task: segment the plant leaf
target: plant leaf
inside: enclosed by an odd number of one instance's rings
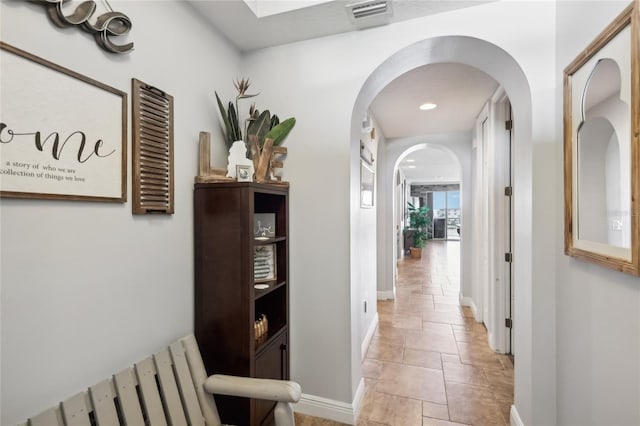
[[[225,130],[225,135],[227,147],[231,145],[233,141],[231,138],[232,128],[228,118],[227,113],[216,91],[215,94],[219,110],[221,115]]]
[[[280,123],[279,117],[275,114],[274,114],[271,119],[270,129],[271,129]]]
[[[292,117],[285,120],[274,127],[269,131],[265,137],[265,139],[268,138],[273,139],[274,142],[274,146],[278,146],[282,144],[284,140],[287,136],[294,126],[296,121],[294,117]]]
[[[237,99],[243,99],[255,97],[259,95],[261,93],[258,93],[254,94],[241,94],[237,96]]]
[[[270,129],[271,118],[269,110],[264,110],[258,117],[258,118],[251,122],[247,130],[248,135],[255,135],[258,137],[258,141],[260,148],[264,144],[264,140],[266,135]]]
[[[228,112],[228,116],[232,131],[230,136],[234,139],[230,142],[242,140],[242,134],[241,130],[239,126],[237,114],[234,106],[232,102],[229,102]]]

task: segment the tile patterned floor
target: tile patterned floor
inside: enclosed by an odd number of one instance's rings
[[[438,242],[430,241],[423,252],[423,258],[419,260],[407,258],[400,261],[395,301],[378,301],[379,324],[363,363],[362,371],[365,382],[365,394],[357,422],[358,426],[398,426],[509,425],[509,409],[513,401],[513,365],[509,357],[495,353],[488,347],[486,329],[474,321],[470,309],[458,305],[459,281],[459,242]],[[335,426],[339,423],[296,414],[296,425],[301,426]]]

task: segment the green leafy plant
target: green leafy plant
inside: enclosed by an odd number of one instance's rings
[[[428,215],[428,206],[416,207],[410,202],[408,203],[409,219],[409,229],[415,230],[414,239],[414,244],[416,248],[422,248],[425,246],[428,234],[427,231],[431,224],[431,221]]]
[[[296,121],[293,117],[286,119],[282,123],[276,114],[271,114],[269,110],[265,110],[261,112],[255,108],[255,104],[252,104],[249,111],[249,115],[245,122],[245,131],[246,139],[243,139],[243,130],[238,115],[238,100],[255,97],[260,94],[248,94],[246,93],[250,85],[249,79],[242,78],[234,81],[234,85],[238,93],[235,99],[235,103],[230,101],[226,109],[216,91],[215,94],[217,102],[224,126],[225,134],[225,141],[229,148],[234,141],[243,140],[248,143],[249,136],[254,135],[257,137],[259,149],[263,147],[264,141],[268,138],[273,140],[273,145],[277,146],[281,145],[294,126]]]

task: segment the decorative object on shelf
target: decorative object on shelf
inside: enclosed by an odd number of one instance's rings
[[[226,109],[216,91],[215,94],[224,129],[226,145],[231,149],[240,152],[239,148],[232,147],[243,142],[245,151],[244,157],[252,160],[255,175],[254,180],[259,183],[277,183],[281,181],[281,176],[274,170],[283,168],[283,160],[287,153],[287,149],[280,146],[295,125],[295,118],[291,117],[281,122],[278,116],[267,110],[261,112],[255,108],[255,103],[250,106],[248,117],[244,121],[244,127],[239,116],[238,100],[255,97],[260,94],[246,94],[250,84],[249,79],[242,78],[233,82],[238,93],[235,98],[235,102],[229,101]],[[230,170],[227,177],[236,177]],[[229,167],[235,167],[236,163],[229,162]],[[234,156],[235,162],[239,158]]]
[[[246,166],[250,171],[252,177],[254,173],[253,168],[253,162],[246,157],[246,147],[243,141],[235,141],[232,145],[229,151],[228,160],[227,172],[227,176],[233,179],[237,179],[237,166]]]
[[[276,278],[276,248],[274,243],[270,245],[258,246],[254,247],[254,281],[257,283],[274,281]]]
[[[219,181],[228,182],[236,180],[227,176],[227,168],[215,168],[211,167],[211,158],[210,160],[211,153],[210,149],[211,143],[211,135],[207,132],[200,132],[199,137],[199,167],[198,176],[196,176],[195,181],[197,183],[217,182]]]
[[[268,321],[266,315],[262,314],[259,319],[254,322],[254,330],[255,340],[261,340],[268,335]]]
[[[252,169],[250,165],[236,165],[236,171],[237,181],[240,182],[251,182],[253,177]]]
[[[277,182],[281,180],[280,176],[274,175],[274,169],[278,169],[283,167],[282,159],[278,156],[283,156],[287,154],[287,149],[280,146],[293,128],[296,122],[295,118],[290,118],[272,127],[265,135],[263,144],[258,134],[249,134],[249,145],[255,169],[256,182]]]
[[[4,43],[0,41],[0,60],[2,64],[0,109],[2,116],[0,127],[0,196],[5,197],[125,202],[127,194],[127,94],[121,91]]]
[[[276,234],[275,219],[275,214],[271,213],[254,213],[254,239],[261,241],[267,240],[270,238],[274,238]]]
[[[375,173],[373,169],[363,160],[361,160],[361,207],[370,208],[374,206],[375,188]]]
[[[95,23],[90,22],[90,20],[96,12],[97,7],[95,2],[91,0],[80,3],[71,14],[65,15],[63,9],[63,4],[68,0],[35,0],[46,5],[49,17],[55,25],[62,28],[70,26],[78,26],[84,30],[93,34],[99,46],[109,52],[118,54],[127,53],[133,50],[134,46],[133,42],[127,43],[123,45],[117,45],[111,41],[111,37],[115,37],[125,35],[131,30],[132,26],[131,20],[123,13],[113,11],[108,0],[104,0],[109,10],[109,11],[100,15],[95,19]]]
[[[640,216],[638,201],[640,197],[639,143],[640,122],[640,5],[637,0],[631,4],[580,53],[564,70],[564,165],[565,195],[565,254],[610,268],[635,275],[640,275],[640,243],[639,238]]]
[[[163,91],[136,79],[132,79],[132,124],[133,180],[132,189],[133,201],[132,206],[133,214],[161,213],[174,214],[174,173],[173,150],[174,134],[173,111],[173,97]]]

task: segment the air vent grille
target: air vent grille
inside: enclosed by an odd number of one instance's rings
[[[388,5],[387,1],[368,1],[366,2],[350,5],[354,19],[359,19],[388,13]]]
[[[132,109],[133,117],[132,121],[133,131],[133,214],[159,213],[174,214],[173,153],[173,97],[154,87],[146,84],[136,79],[132,79],[133,104]]]

